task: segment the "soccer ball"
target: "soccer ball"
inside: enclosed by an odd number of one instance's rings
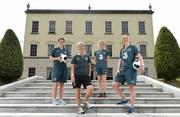
[[[137,70],[140,68],[140,61],[135,60],[133,63],[133,67],[136,71]]]
[[[64,54],[61,54],[60,59],[61,57],[61,62],[62,62],[66,63],[68,58],[68,56]]]

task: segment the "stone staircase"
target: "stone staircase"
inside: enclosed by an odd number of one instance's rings
[[[94,89],[93,97],[90,99],[90,103],[94,105],[94,107],[89,109],[85,108],[86,114],[82,115],[77,114],[77,110],[75,100],[75,90],[72,88],[70,80],[65,86],[65,90],[64,99],[68,105],[62,106],[51,105],[51,90],[52,82],[37,76],[33,76],[35,77],[28,78],[24,80],[13,83],[0,87],[0,117],[55,117],[59,116],[64,117],[83,116],[92,117],[123,117],[127,116],[150,117],[156,117],[160,116],[167,117],[180,117],[180,93],[179,89],[170,86],[166,84],[161,83],[150,78],[143,76],[139,76],[138,81],[136,88],[136,102],[135,109],[136,113],[130,114],[126,114],[127,108],[129,107],[122,105],[115,105],[119,100],[115,93],[112,89],[111,85],[112,81],[107,81],[107,98],[97,98],[98,92],[97,81],[93,81]],[[130,94],[127,86],[123,86],[122,89],[128,99]],[[85,94],[85,90],[82,88],[81,92],[82,97],[82,102]]]

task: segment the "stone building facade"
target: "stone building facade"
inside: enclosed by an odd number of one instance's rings
[[[70,59],[68,63],[68,69],[70,72],[70,63],[72,56],[76,54],[77,50],[76,45],[78,41],[83,41],[85,44],[86,53],[90,55],[93,59],[94,51],[98,48],[97,44],[99,40],[104,40],[106,44],[106,49],[109,51],[110,55],[108,62],[108,79],[112,79],[117,69],[117,65],[119,53],[121,48],[121,39],[124,34],[129,35],[131,39],[131,43],[137,46],[143,56],[145,63],[145,75],[152,77],[156,77],[156,73],[153,61],[154,47],[153,29],[153,25],[152,16],[153,12],[150,8],[150,10],[90,10],[92,9],[84,10],[62,10],[28,9],[25,11],[26,15],[26,22],[24,42],[24,48],[23,52],[24,58],[24,65],[23,78],[31,76],[36,75],[42,76],[48,78],[52,67],[52,61],[49,61],[48,58],[50,51],[57,45],[57,38],[64,37],[66,41],[65,44],[66,48],[70,51],[71,55]],[[92,79],[95,79],[95,65],[92,59],[92,65],[93,69],[92,74]]]

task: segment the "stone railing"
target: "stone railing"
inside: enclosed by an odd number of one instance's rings
[[[0,89],[0,97],[4,92],[9,91],[11,91],[15,90],[16,87],[20,87],[23,86],[27,83],[34,82],[35,80],[42,79],[46,79],[44,77],[38,76],[31,76],[33,77],[26,78],[22,80],[17,81],[6,85],[1,86]]]
[[[146,76],[138,76],[138,78],[144,81],[146,82],[144,83],[152,83],[153,87],[157,87],[162,88],[164,92],[174,93],[175,98],[176,97],[180,97],[180,89],[170,85],[156,80]]]

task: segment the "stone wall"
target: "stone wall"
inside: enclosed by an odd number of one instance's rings
[[[28,57],[29,58],[24,58],[24,67],[23,76],[21,77],[25,78],[28,77],[28,73],[29,67],[35,67],[36,69],[36,73],[34,74],[39,76],[46,77],[47,77],[47,67],[52,67],[52,61],[49,61],[47,57],[30,58]],[[145,68],[148,68],[148,76],[154,78],[156,78],[156,73],[154,65],[154,60],[151,58],[145,58],[144,60],[145,64]],[[118,58],[112,58],[108,60],[108,66],[109,68],[113,68],[113,76],[114,76],[117,70]],[[70,65],[71,60],[71,58],[68,62],[68,67],[71,67],[71,63]],[[93,63],[93,60],[92,61]]]

